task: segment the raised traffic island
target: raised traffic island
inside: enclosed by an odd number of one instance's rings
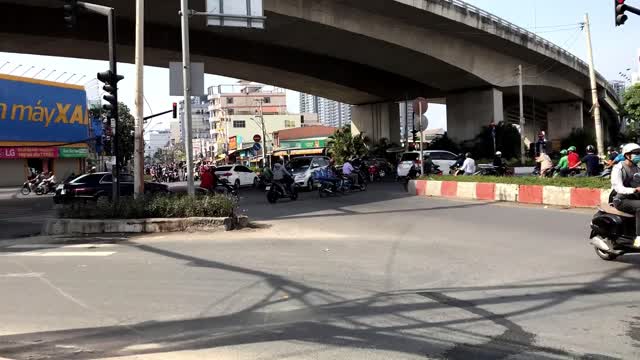
[[[114,233],[149,233],[195,231],[227,231],[244,228],[250,224],[246,216],[236,214],[237,206],[235,199],[222,195],[203,195],[192,197],[184,195],[165,195],[138,199],[128,198],[123,198],[115,205],[108,201],[93,201],[75,202],[60,206],[57,210],[58,218],[47,220],[43,226],[42,235],[51,235],[90,234]]]

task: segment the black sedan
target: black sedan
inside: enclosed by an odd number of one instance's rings
[[[54,201],[57,204],[61,204],[79,200],[89,200],[96,201],[101,198],[107,200],[111,199],[112,195],[113,178],[111,173],[104,172],[82,175],[64,184],[58,185],[55,192]],[[120,194],[123,196],[132,196],[134,193],[134,179],[132,175],[126,174],[120,175]],[[145,194],[169,193],[168,185],[152,182],[145,182]]]

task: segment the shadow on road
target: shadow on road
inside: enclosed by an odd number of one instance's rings
[[[0,336],[0,355],[24,360],[35,354],[55,358],[92,359],[105,357],[201,349],[276,341],[298,341],[327,346],[372,349],[458,360],[475,359],[502,359],[519,354],[532,353],[539,359],[576,358],[609,358],[603,355],[570,353],[563,349],[541,346],[536,343],[536,334],[526,330],[515,322],[514,317],[551,309],[576,298],[618,293],[640,292],[640,283],[628,271],[637,269],[637,263],[603,273],[599,279],[589,282],[556,282],[541,284],[510,284],[502,286],[417,289],[383,292],[356,299],[346,299],[336,294],[301,283],[280,275],[202,258],[130,241],[124,243],[146,252],[184,262],[184,266],[193,266],[253,276],[257,283],[267,284],[269,288],[261,299],[240,311],[223,315],[168,321],[150,321],[127,326],[113,326],[64,330],[5,336]],[[478,331],[481,324],[502,330],[493,335]],[[493,305],[503,305],[508,311],[499,314],[486,309]],[[72,344],[92,351],[79,353],[73,348],[57,346],[60,344]],[[287,303],[290,310],[278,310],[272,305]],[[304,355],[299,352],[276,358]],[[442,318],[443,311],[456,314]],[[490,293],[500,290],[500,295]]]

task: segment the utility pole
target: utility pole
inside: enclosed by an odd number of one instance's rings
[[[135,89],[135,116],[134,139],[134,195],[137,199],[144,194],[144,142],[143,138],[144,126],[144,96],[143,92],[144,54],[144,0],[136,0],[136,25],[135,48],[135,70],[136,74]]]
[[[593,107],[592,106],[595,128],[598,155],[602,158],[604,158],[604,146],[602,130],[602,126],[599,101],[597,90],[597,81],[595,73],[590,29],[590,25],[588,13],[585,13],[585,23],[587,46],[589,69],[591,91]]]
[[[189,195],[194,196],[195,194],[193,160],[192,131],[191,102],[191,82],[189,38],[189,17],[191,13],[188,6],[188,0],[181,0],[181,6],[182,44],[183,68],[183,83],[184,105],[185,148],[187,167],[187,187]]]
[[[525,151],[526,153],[525,144],[525,127],[524,108],[523,85],[523,72],[522,65],[518,65],[518,73],[519,95],[519,122],[520,126],[521,148],[521,164],[524,165],[525,161]]]
[[[423,162],[424,162],[423,141],[422,117],[423,115],[422,102],[419,102],[418,106],[419,108],[419,117],[418,122],[419,120],[420,142],[420,172],[421,176],[424,176],[424,166]]]
[[[268,161],[267,151],[266,144],[266,129],[264,121],[263,112],[263,105],[264,99],[260,98],[255,100],[259,103],[259,115],[261,120],[262,138],[263,159],[263,163],[265,167],[270,167],[270,161]]]

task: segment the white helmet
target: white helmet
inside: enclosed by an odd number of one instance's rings
[[[494,154],[497,156],[502,156],[502,152],[500,151],[498,151]]]
[[[622,154],[625,155],[629,153],[636,152],[640,152],[640,145],[639,145],[635,143],[629,143],[625,145],[624,145],[622,149]]]

